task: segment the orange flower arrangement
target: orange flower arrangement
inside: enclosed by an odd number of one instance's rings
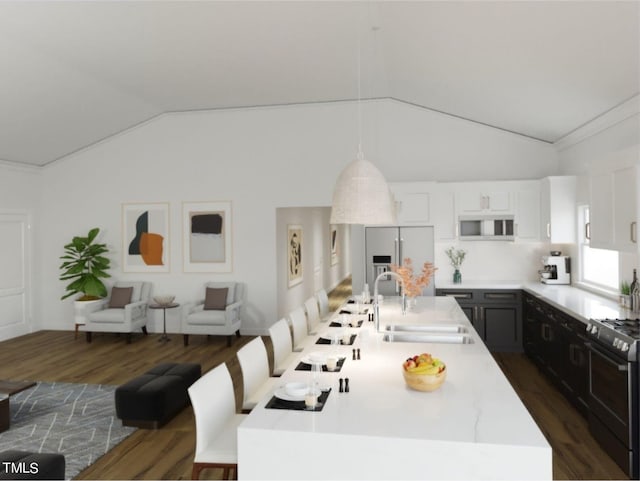
[[[400,275],[403,281],[405,295],[412,298],[421,295],[423,287],[428,286],[437,268],[430,262],[424,262],[420,276],[414,276],[412,262],[410,258],[405,258],[401,266],[394,264],[390,265],[390,270]]]

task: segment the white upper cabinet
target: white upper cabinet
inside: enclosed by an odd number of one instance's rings
[[[445,189],[439,189],[434,192],[433,199],[433,221],[435,229],[435,234],[436,240],[452,240],[456,238],[456,226],[455,203],[455,197],[452,191]]]
[[[637,166],[624,169],[616,170],[613,174],[613,191],[614,245],[616,249],[623,251],[632,252],[637,250],[638,246],[637,242],[638,236],[638,215],[636,199],[638,194],[638,185],[639,179]]]
[[[539,230],[540,232],[540,183],[537,181],[522,182],[521,188],[515,192],[517,200],[517,207],[515,219],[515,235],[518,239],[531,241],[540,239]]]
[[[458,212],[461,214],[486,213],[508,213],[513,211],[513,207],[511,203],[511,193],[508,191],[499,191],[475,190],[473,184],[469,184],[469,188],[459,192],[457,197],[458,203]]]
[[[397,221],[398,225],[428,225],[433,223],[432,216],[432,197],[435,186],[435,182],[410,182],[406,183],[394,183],[390,184],[390,188],[395,198],[396,206]]]
[[[553,243],[576,243],[576,176],[554,176],[542,179],[540,185],[540,239]]]
[[[592,247],[609,249],[628,252],[635,252],[638,248],[638,229],[637,225],[638,217],[638,185],[639,179],[637,166],[619,168],[607,173],[595,173],[590,176],[590,243]]]

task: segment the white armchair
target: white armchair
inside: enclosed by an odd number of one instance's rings
[[[244,284],[236,282],[210,282],[205,284],[205,296],[206,288],[219,289],[228,289],[223,303],[215,308],[205,309],[205,299],[191,304],[186,304],[183,310],[182,325],[182,332],[184,336],[184,346],[188,345],[190,334],[209,335],[227,335],[227,345],[231,346],[233,335],[240,335],[239,330],[241,325],[240,310],[243,304],[244,292]]]
[[[119,281],[115,283],[114,288],[131,288],[131,296],[129,301],[121,307],[113,307],[112,299],[114,294],[113,287],[109,297],[101,301],[94,312],[88,315],[85,327],[87,343],[92,341],[92,332],[108,332],[125,333],[127,343],[131,342],[133,330],[140,329],[146,336],[147,310],[148,301],[151,293],[151,283],[138,281]]]

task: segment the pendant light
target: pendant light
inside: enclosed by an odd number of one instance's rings
[[[334,188],[330,221],[333,224],[387,225],[396,223],[395,214],[395,203],[385,178],[382,174],[372,163],[365,159],[362,150],[362,123],[361,100],[361,55],[360,36],[358,32],[358,62],[357,66],[358,82],[358,151],[356,159],[347,165],[338,177]]]

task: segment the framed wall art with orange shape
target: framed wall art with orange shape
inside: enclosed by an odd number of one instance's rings
[[[129,203],[122,205],[123,272],[162,273],[170,272],[169,260],[169,203],[155,203],[137,204]]]

